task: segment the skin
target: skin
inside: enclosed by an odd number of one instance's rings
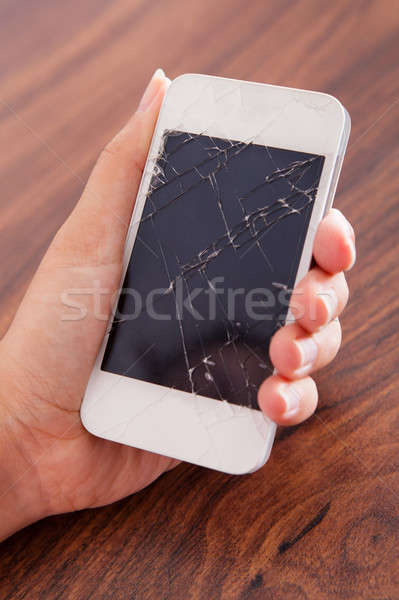
[[[108,315],[112,295],[119,285],[125,236],[160,106],[169,81],[159,69],[153,77],[136,112],[126,125],[102,152],[75,209],[56,235],[38,269],[8,331],[0,343],[0,507],[3,516],[0,526],[0,538],[4,538],[23,526],[48,515],[108,504],[141,489],[178,463],[173,459],[94,437],[83,428],[79,415],[81,400],[106,327],[106,320],[95,318],[92,297],[83,295],[78,299],[88,312],[86,318],[76,321],[64,321],[65,307],[62,298],[64,290],[99,286],[110,292],[101,296],[101,311]],[[293,295],[291,308],[296,320],[278,331],[272,340],[270,354],[278,373],[264,381],[259,391],[259,405],[266,414],[279,424],[290,425],[301,422],[312,414],[317,404],[317,387],[309,375],[330,362],[339,350],[341,332],[338,317],[347,302],[348,291],[343,272],[353,265],[355,258],[354,232],[349,223],[339,211],[332,209],[319,226],[314,245],[315,266],[300,283]]]

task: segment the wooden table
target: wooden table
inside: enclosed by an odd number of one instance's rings
[[[101,148],[130,115],[151,72],[162,65],[171,78],[183,72],[200,72],[324,91],[336,95],[350,111],[353,128],[335,204],[355,223],[360,261],[348,277],[353,296],[342,320],[344,336],[343,348],[335,363],[316,376],[321,396],[318,413],[302,426],[280,431],[269,463],[255,474],[238,478],[183,464],[140,493],[109,507],[46,519],[13,536],[1,546],[0,598],[54,598],[173,599],[323,599],[330,598],[383,600],[399,598],[399,546],[398,275],[398,229],[399,5],[397,0],[216,1],[94,0],[75,2],[4,0],[0,1],[0,120],[1,226],[0,328],[3,333],[52,235],[77,201],[85,180]]]

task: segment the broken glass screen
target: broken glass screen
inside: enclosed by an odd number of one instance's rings
[[[267,348],[273,334],[285,321],[291,289],[294,284],[324,160],[324,156],[176,131],[167,131],[164,135],[139,226],[101,368],[106,371],[257,409],[257,388],[272,371]]]

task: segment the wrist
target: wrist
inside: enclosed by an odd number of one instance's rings
[[[19,422],[10,405],[14,405],[12,391],[8,389],[6,381],[0,376],[1,383],[0,406],[0,513],[2,517],[0,524],[0,540],[4,539],[18,530],[49,514],[43,493],[37,464],[32,459],[28,450],[25,438],[29,431],[24,431],[25,426]]]

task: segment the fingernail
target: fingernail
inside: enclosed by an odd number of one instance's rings
[[[294,375],[300,377],[304,375],[309,372],[313,365],[317,357],[318,351],[318,346],[312,336],[307,338],[294,340],[294,342],[298,349],[300,353],[301,359],[300,367],[294,371]]]
[[[285,409],[283,414],[283,418],[290,418],[298,413],[299,410],[301,397],[296,388],[291,384],[283,386],[280,390],[280,394],[283,400],[285,405]]]
[[[348,245],[349,245],[351,252],[351,259],[349,264],[345,269],[345,271],[349,271],[353,266],[355,264],[356,258],[355,235],[354,229],[347,219],[345,219],[345,225],[347,236]]]
[[[355,233],[353,228],[349,221],[344,217],[345,221],[345,225],[349,238],[353,241],[351,242],[355,242]]]
[[[348,266],[345,269],[345,271],[348,271],[352,269],[356,261],[356,250],[354,242],[352,240],[348,240],[349,243],[351,251],[351,259]]]
[[[142,97],[138,107],[138,111],[146,111],[149,107],[159,91],[159,87],[156,80],[160,79],[165,78],[165,74],[162,68],[158,68],[154,73]]]
[[[356,253],[355,238],[353,230],[353,229],[348,222],[348,224],[351,230],[352,228],[352,234],[348,234],[349,236],[347,241],[350,248],[351,254],[351,258],[349,264],[345,269],[345,271],[349,271],[354,265],[356,260]]]
[[[324,292],[320,293],[319,296],[325,308],[326,313],[326,317],[324,320],[324,324],[329,323],[335,316],[337,312],[338,308],[338,299],[334,289],[330,288]]]

